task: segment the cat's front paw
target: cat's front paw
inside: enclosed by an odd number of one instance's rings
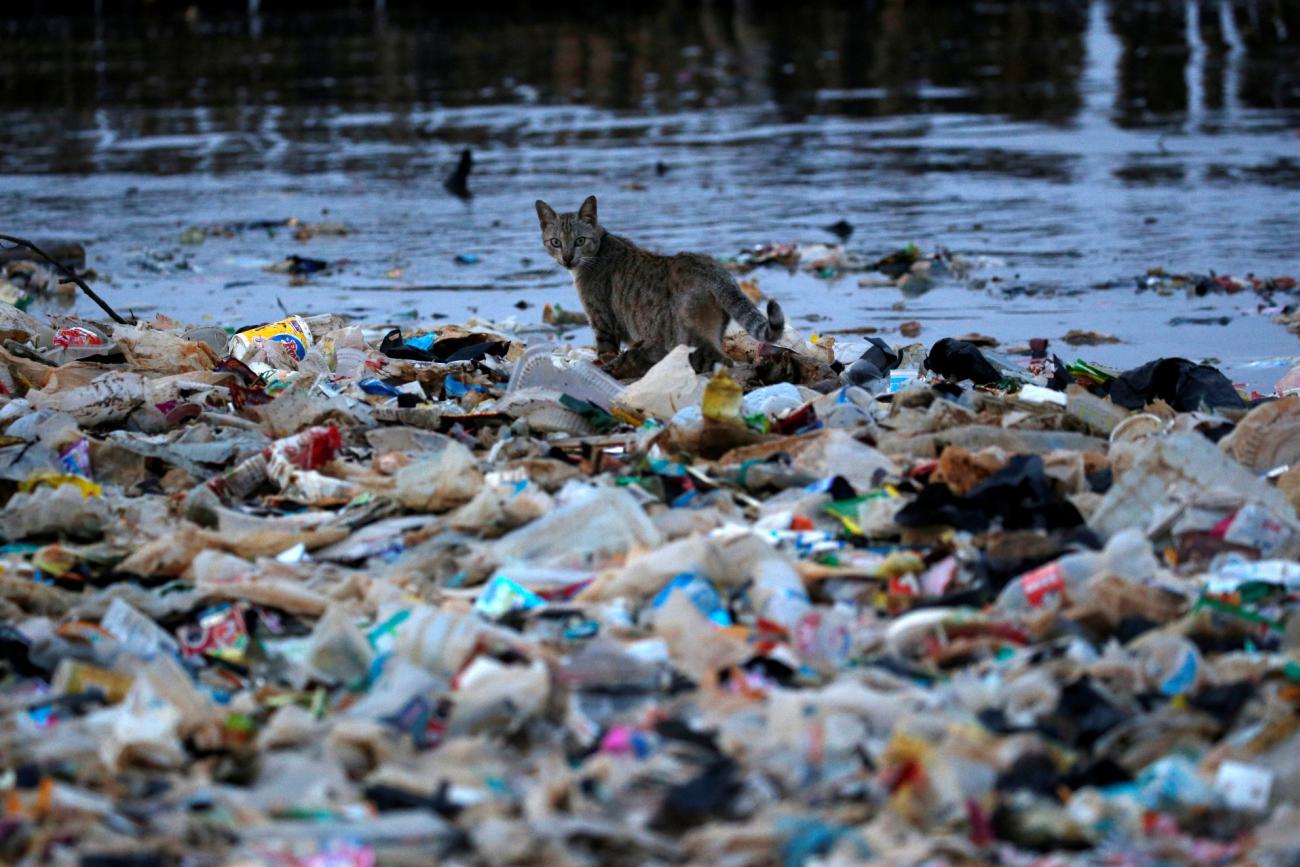
[[[701,345],[696,347],[690,354],[689,359],[693,369],[697,373],[712,373],[716,365],[720,364],[727,368],[732,366],[731,359],[719,352],[711,346]]]
[[[607,373],[617,379],[629,379],[638,378],[644,374],[648,367],[642,353],[635,348],[630,348],[619,353],[604,366]]]

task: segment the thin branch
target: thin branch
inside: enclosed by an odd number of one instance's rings
[[[73,282],[116,323],[126,325],[131,323],[120,315],[79,277],[74,270],[67,267],[57,260],[50,256],[30,241],[6,235],[0,234],[0,240],[9,243],[29,249],[59,270],[62,274]]]

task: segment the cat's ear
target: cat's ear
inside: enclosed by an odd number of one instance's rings
[[[586,198],[579,209],[578,214],[578,219],[593,226],[597,225],[597,201],[595,195]]]
[[[540,223],[543,228],[557,219],[557,214],[548,204],[539,199],[535,202],[535,206]]]

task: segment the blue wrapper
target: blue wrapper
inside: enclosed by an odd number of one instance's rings
[[[661,608],[673,593],[684,593],[700,612],[717,625],[727,627],[733,624],[719,593],[710,581],[700,575],[688,572],[677,575],[652,600],[651,607],[655,609]]]

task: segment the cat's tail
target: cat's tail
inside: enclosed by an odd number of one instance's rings
[[[726,284],[714,286],[715,297],[726,312],[757,340],[765,342],[777,342],[784,332],[785,318],[782,308],[773,298],[768,300],[766,318],[742,291],[734,280],[728,280]]]

